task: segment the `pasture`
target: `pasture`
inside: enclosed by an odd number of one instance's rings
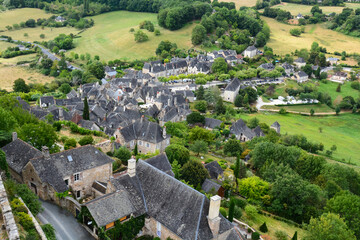
[[[244,6],[248,7],[252,7],[256,5],[256,0],[221,0],[218,2],[234,2],[236,6],[236,8],[238,11],[240,7]]]
[[[288,11],[294,16],[298,15],[300,13],[303,15],[311,15],[311,11],[312,5],[305,5],[290,3],[283,2],[280,4],[272,6],[272,8],[279,8],[283,10]],[[339,13],[341,13],[344,7],[332,6],[320,6],[320,10],[321,8],[325,14],[329,14],[334,12],[338,14]],[[352,3],[345,3],[347,7],[357,9],[355,8],[360,8],[360,4]]]
[[[335,31],[326,28],[325,24],[305,25],[305,32],[299,37],[290,36],[289,30],[297,27],[286,24],[280,23],[274,19],[265,17],[260,17],[269,25],[271,32],[270,39],[266,46],[273,48],[275,54],[283,55],[294,52],[297,49],[301,49],[303,48],[310,49],[311,45],[314,41],[318,42],[321,46],[326,47],[328,52],[340,51],[339,52],[345,51],[349,53],[360,53],[360,38],[351,37]]]
[[[302,134],[307,137],[309,141],[320,142],[324,144],[324,149],[329,150],[332,145],[336,145],[337,149],[333,154],[332,158],[340,161],[344,159],[347,164],[349,162],[360,167],[360,134],[358,134],[360,127],[360,114],[344,114],[337,116],[305,116],[294,114],[289,114],[281,115],[283,114],[263,112],[265,113],[247,114],[239,114],[236,118],[242,118],[246,120],[255,117],[266,124],[270,125],[277,120],[281,126],[281,134]],[[322,127],[322,132],[318,129]]]
[[[12,26],[14,24],[20,24],[20,22],[24,22],[29,19],[48,18],[53,14],[49,14],[42,10],[33,8],[22,8],[20,9],[9,10],[4,12],[0,12],[0,30],[7,30],[4,28],[8,25]]]
[[[92,56],[99,55],[101,60],[127,59],[131,60],[140,59],[146,59],[155,55],[155,51],[159,43],[164,40],[168,40],[177,44],[179,48],[189,48],[192,46],[191,41],[191,33],[196,24],[195,23],[191,23],[176,31],[170,31],[158,26],[157,19],[157,14],[151,13],[143,13],[123,11],[116,11],[92,17],[96,24],[92,28],[88,29],[79,35],[81,37],[75,39],[75,44],[76,48],[72,51],[81,54],[90,53]],[[142,30],[150,37],[148,41],[140,43],[136,43],[134,39],[134,33],[129,32],[132,27],[136,32],[139,28],[139,23],[145,20],[149,20],[154,23],[155,27],[160,30],[161,34],[160,36],[155,36],[155,34],[146,30]]]
[[[282,108],[286,109],[288,111],[292,111],[296,112],[305,113],[309,114],[311,109],[312,109],[316,112],[314,113],[333,113],[336,111],[325,104],[312,104],[310,105],[299,105],[281,106],[276,106],[266,105],[262,106],[262,109],[270,109],[279,110]]]

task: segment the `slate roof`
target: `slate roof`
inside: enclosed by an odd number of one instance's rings
[[[221,127],[220,126],[222,122],[222,121],[217,119],[211,118],[205,118],[205,125],[203,126],[213,129],[217,127]]]
[[[239,119],[239,120],[232,124],[232,126],[230,128],[230,132],[231,134],[235,134],[236,136],[240,136],[242,134],[247,137],[247,138],[252,139],[255,135],[251,129],[246,126],[245,122],[241,119]]]
[[[303,59],[305,58],[296,58],[298,59],[294,60],[294,62],[299,63],[305,63],[307,62]]]
[[[182,239],[208,240],[214,238],[208,224],[207,216],[208,214],[210,201],[206,196],[191,188],[185,184],[166,174],[140,159],[137,163],[136,171],[145,200],[147,209],[147,214],[155,219],[177,235]],[[233,228],[232,224],[222,216],[220,215],[221,220],[219,232],[220,234]]]
[[[151,165],[164,172],[168,174],[169,175],[174,177],[174,173],[172,172],[172,168],[170,163],[167,157],[166,153],[163,153],[153,157],[146,160],[145,161]]]
[[[254,46],[250,46],[248,47],[247,47],[245,51],[253,51],[258,49]]]
[[[253,131],[257,138],[258,137],[265,136],[265,135],[260,127],[261,126],[257,126],[254,130],[253,128]]]
[[[21,175],[23,167],[29,162],[31,158],[42,156],[42,155],[41,151],[40,151],[29,144],[20,139],[16,139],[16,140],[11,142],[3,147],[2,149],[6,155],[6,159],[8,163],[8,166],[17,173]]]
[[[94,147],[90,145],[86,145],[78,148],[72,149],[66,151],[53,154],[50,155],[50,159],[48,159],[43,156],[36,158],[32,159],[31,162],[34,167],[40,178],[43,182],[47,182],[54,187],[57,192],[63,192],[68,189],[65,184],[63,179],[76,173],[101,166],[107,164],[111,163],[114,161],[105,154]]]
[[[98,181],[94,181],[93,185],[92,183],[92,188],[93,188],[100,192],[104,194],[106,193],[107,185],[107,183],[102,182]]]
[[[296,74],[300,77],[308,77],[308,76],[304,71],[300,71]]]
[[[273,127],[277,127],[276,128],[280,127],[280,125],[276,120],[271,126]]]
[[[211,193],[209,192],[215,191],[215,193],[217,193],[221,186],[221,185],[215,182],[210,180],[211,179],[205,179],[204,183],[202,185],[202,189],[207,193]]]
[[[219,165],[217,161],[212,161],[214,162],[211,162],[205,165],[205,167],[209,173],[210,177],[216,179],[218,178],[218,176],[223,174],[223,170],[220,165]]]
[[[121,129],[120,132],[124,138],[126,142],[128,142],[134,140],[141,140],[149,142],[156,143],[163,141],[164,139],[162,135],[163,130],[162,129],[157,123],[151,122],[144,119],[140,119],[129,125]],[[169,135],[166,136],[169,137]]]
[[[263,63],[265,64],[261,64],[259,67],[264,69],[267,70],[273,70],[275,68],[273,64],[271,63]]]
[[[240,84],[241,84],[239,79],[238,78],[234,78],[232,82],[230,84],[229,83],[225,89],[225,91],[238,91]]]

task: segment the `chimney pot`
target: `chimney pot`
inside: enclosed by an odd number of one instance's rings
[[[216,195],[210,198],[210,205],[208,219],[208,223],[211,230],[215,238],[219,234],[220,222],[221,218],[219,217],[219,213],[221,201],[221,197],[217,195]]]
[[[18,140],[17,139],[17,132],[12,132],[12,141]]]
[[[42,152],[45,158],[50,158],[49,148],[46,146],[42,146]]]
[[[132,158],[128,160],[128,168],[127,172],[130,177],[132,177],[136,176],[136,160],[134,156],[132,156]]]

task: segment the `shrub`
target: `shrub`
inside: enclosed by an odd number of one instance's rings
[[[14,199],[11,203],[11,208],[13,209],[14,213],[18,213],[22,212],[24,213],[28,213],[28,211],[26,207],[24,205],[19,199],[15,198]]]
[[[120,160],[121,160],[124,165],[127,165],[127,161],[131,158],[131,154],[130,150],[123,146],[123,147],[118,148],[120,149],[115,150],[114,155],[114,156]]]
[[[234,211],[234,216],[236,219],[240,219],[242,216],[242,211],[240,207],[235,206]]]
[[[268,229],[265,221],[260,227],[261,228],[259,228],[261,232],[265,233],[268,232]]]
[[[257,212],[257,211],[256,207],[251,205],[247,205],[245,208],[246,215],[251,219],[252,219],[256,216]]]
[[[37,199],[39,199],[37,195],[30,190],[26,184],[18,184],[20,185],[16,185],[16,194],[20,196],[26,205],[35,217],[41,210],[41,202]]]
[[[286,109],[282,108],[279,110],[279,114],[286,114],[287,113]]]
[[[155,36],[160,36],[161,35],[160,30],[156,29],[154,32]]]
[[[234,198],[235,204],[236,206],[241,208],[244,209],[247,204],[246,200],[238,198]]]
[[[32,222],[32,218],[27,214],[23,212],[19,212],[18,214],[17,212],[17,217],[18,215],[20,225],[22,225],[26,231],[30,230],[34,228],[34,223]]]
[[[54,121],[53,126],[58,133],[61,129],[62,127],[62,126],[60,122],[55,122]]]
[[[295,28],[290,30],[290,34],[293,36],[297,36],[296,37],[300,36],[302,32],[301,29]]]
[[[45,234],[47,239],[50,240],[56,240],[55,231],[54,227],[50,224],[46,224],[41,226]]]
[[[62,136],[60,139],[61,142],[64,143],[65,143],[68,138],[67,136]]]
[[[74,138],[70,138],[66,140],[64,145],[64,149],[67,150],[73,148],[75,148],[77,143],[75,139]]]
[[[277,230],[275,233],[275,235],[277,239],[278,240],[287,240],[288,238],[287,234],[283,231]]]
[[[251,236],[251,239],[254,240],[259,240],[260,238],[260,234],[257,232],[253,232]]]
[[[138,42],[144,42],[148,40],[148,37],[143,31],[139,30],[134,34],[135,38],[135,41]]]
[[[83,137],[79,140],[79,141],[78,143],[82,146],[89,144],[93,144],[94,142],[94,140],[92,136],[88,135]]]

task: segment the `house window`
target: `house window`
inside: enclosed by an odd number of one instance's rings
[[[81,191],[76,191],[76,198],[81,198]]]
[[[69,179],[65,179],[65,183],[68,188],[69,186]]]
[[[74,180],[75,182],[79,180],[80,180],[80,175],[81,174],[78,173],[74,174]]]
[[[149,148],[150,146],[150,144],[148,143],[146,143],[146,147]]]
[[[142,141],[139,141],[139,145],[142,146]]]

